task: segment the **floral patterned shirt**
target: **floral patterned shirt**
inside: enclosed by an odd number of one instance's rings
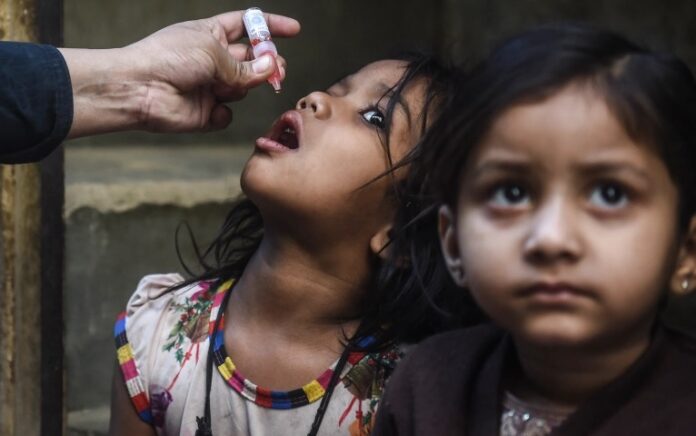
[[[141,419],[154,427],[159,435],[175,435],[194,436],[196,431],[196,417],[203,415],[205,394],[206,358],[212,337],[214,356],[211,402],[212,428],[214,436],[251,435],[304,435],[308,433],[336,363],[308,384],[290,391],[272,391],[256,385],[241,374],[225,351],[222,331],[214,332],[214,322],[221,302],[226,292],[230,292],[231,281],[215,289],[210,282],[199,282],[174,291],[168,289],[184,279],[177,274],[145,276],[128,302],[126,311],[119,316],[115,328],[115,334],[119,362],[131,400]],[[396,348],[373,354],[351,353],[324,416],[319,435],[369,435],[377,403],[381,397],[385,381],[402,355],[401,349]]]

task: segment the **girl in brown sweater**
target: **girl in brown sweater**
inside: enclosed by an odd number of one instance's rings
[[[615,34],[579,24],[536,28],[506,42],[474,70],[426,141],[421,165],[433,174],[428,188],[441,205],[437,214],[439,238],[446,266],[455,283],[467,291],[493,322],[488,325],[436,336],[412,351],[390,380],[377,420],[376,435],[656,435],[696,434],[696,346],[694,340],[663,327],[658,317],[668,292],[685,295],[696,288],[696,82],[684,63],[672,56],[648,51]]]

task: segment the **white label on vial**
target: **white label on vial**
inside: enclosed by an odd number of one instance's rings
[[[266,41],[271,39],[270,31],[266,23],[261,10],[257,9],[250,9],[245,12],[243,19],[247,33],[252,45],[254,45],[262,41]]]

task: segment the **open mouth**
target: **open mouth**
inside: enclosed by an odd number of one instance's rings
[[[289,149],[299,149],[298,128],[299,124],[294,115],[290,112],[283,114],[273,126],[269,135],[268,138]]]
[[[278,137],[279,138],[274,139],[281,144],[291,149],[298,149],[299,145],[297,138],[296,131],[291,127],[285,127]]]

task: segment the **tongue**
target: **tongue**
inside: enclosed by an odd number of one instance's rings
[[[278,140],[278,142],[287,147],[291,149],[297,149],[299,144],[298,145],[297,137],[293,134],[289,132],[283,132],[280,136]]]

